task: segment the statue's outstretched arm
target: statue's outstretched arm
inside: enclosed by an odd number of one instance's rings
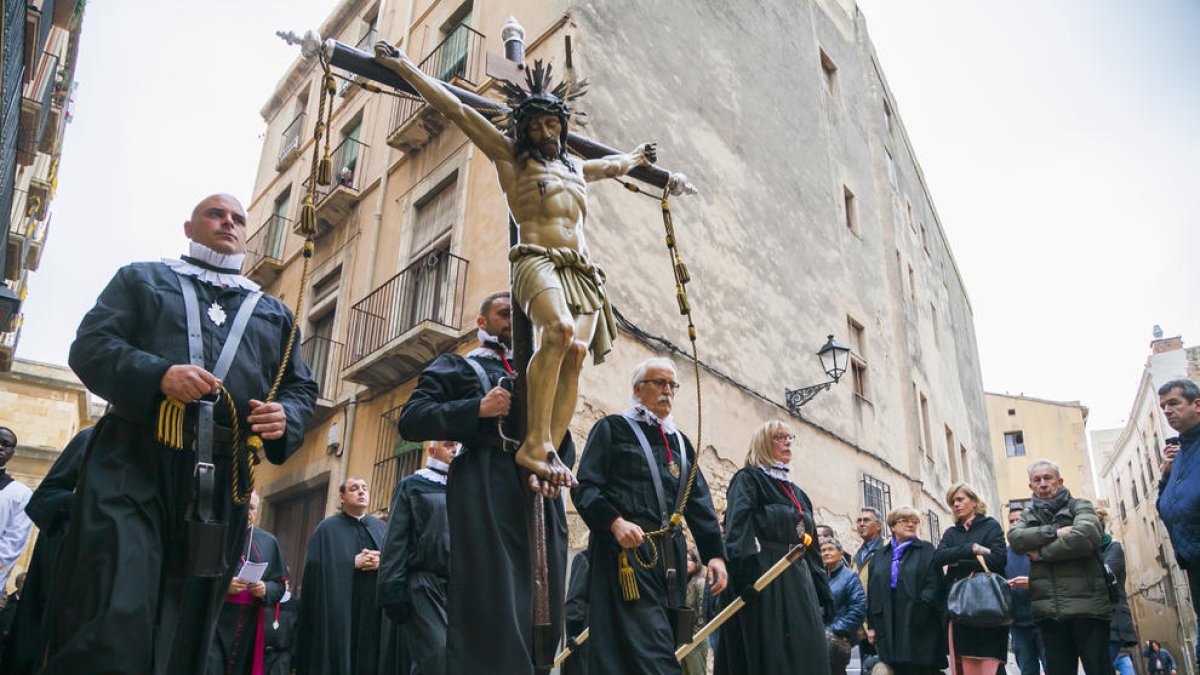
[[[485,117],[449,92],[440,81],[420,71],[403,52],[385,41],[378,41],[375,45],[375,61],[402,77],[432,106],[462,130],[494,163],[511,163],[513,159],[512,145],[508,138]]]
[[[588,160],[583,163],[583,174],[586,181],[594,181],[623,176],[633,169],[639,166],[654,164],[657,160],[656,143],[643,143],[630,153],[624,154],[611,155],[598,159]]]

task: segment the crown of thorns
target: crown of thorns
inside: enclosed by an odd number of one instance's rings
[[[538,115],[553,115],[565,121],[573,120],[578,126],[584,126],[585,113],[571,108],[570,104],[587,92],[587,80],[576,81],[569,77],[556,84],[552,82],[552,65],[543,63],[540,59],[535,61],[532,68],[525,68],[525,86],[508,80],[501,81],[500,87],[511,110],[494,116],[493,122],[512,137],[524,121]]]

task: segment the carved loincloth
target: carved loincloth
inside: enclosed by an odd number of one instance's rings
[[[548,248],[533,244],[520,244],[510,249],[508,258],[513,264],[512,292],[520,307],[528,314],[530,302],[541,292],[551,289],[560,289],[573,316],[601,312],[589,348],[596,364],[602,363],[606,354],[611,350],[616,328],[611,307],[604,287],[605,279],[604,272],[576,250],[562,247]]]

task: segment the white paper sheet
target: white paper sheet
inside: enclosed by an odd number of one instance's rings
[[[266,562],[257,563],[253,562],[247,562],[242,565],[236,576],[249,584],[252,584],[260,581],[268,566]]]

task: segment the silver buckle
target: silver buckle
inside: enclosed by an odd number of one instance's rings
[[[213,463],[203,462],[197,462],[195,467],[194,474],[195,477],[198,477],[201,471],[204,470],[208,472],[215,472],[215,466]]]

